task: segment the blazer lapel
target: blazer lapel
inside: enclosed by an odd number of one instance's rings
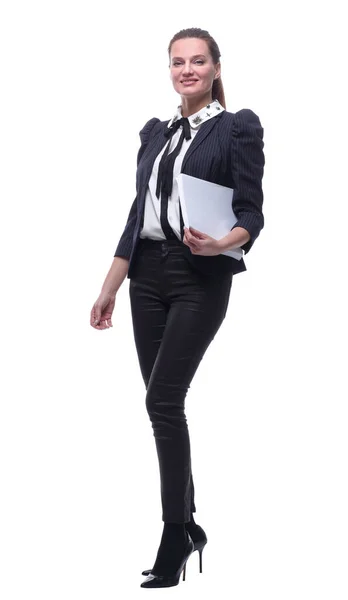
[[[187,161],[192,154],[198,148],[201,143],[212,130],[216,126],[217,122],[221,115],[217,115],[212,118],[204,122],[199,129],[188,149],[184,156],[181,169],[182,172]]]

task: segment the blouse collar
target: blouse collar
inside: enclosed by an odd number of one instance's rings
[[[217,115],[221,113],[225,109],[216,98],[214,101],[208,104],[197,112],[189,116],[188,118],[191,128],[196,129],[204,122]],[[179,105],[176,110],[174,115],[168,124],[168,128],[178,119],[182,118],[181,105]]]

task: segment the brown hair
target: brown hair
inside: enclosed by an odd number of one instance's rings
[[[214,64],[216,65],[219,61],[221,55],[217,44],[208,31],[198,28],[187,28],[189,29],[184,29],[175,34],[171,40],[168,49],[168,53],[170,57],[171,47],[174,42],[180,39],[189,38],[198,38],[206,41]],[[223,86],[221,76],[214,80],[212,87],[212,100],[217,99],[222,106],[226,109],[226,104]]]

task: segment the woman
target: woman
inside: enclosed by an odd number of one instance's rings
[[[141,144],[137,157],[136,189],[137,193],[100,294],[92,309],[90,324],[97,329],[105,329],[111,326],[116,294],[127,275],[130,280],[129,288],[134,336],[141,372],[146,388],[146,406],[153,428],[160,469],[163,533],[153,568],[142,573],[148,575],[141,587],[161,587],[177,585],[182,571],[185,579],[186,560],[195,549],[200,552],[200,573],[202,569],[202,551],[207,541],[205,531],[194,521],[193,514],[196,510],[191,466],[189,434],[184,410],[186,394],[200,362],[226,315],[233,275],[246,269],[243,259],[239,261],[221,253],[240,246],[247,254],[263,227],[262,205],[263,201],[262,182],[264,164],[263,143],[263,130],[256,114],[246,108],[233,114],[226,111],[221,75],[220,54],[217,44],[207,31],[196,28],[181,30],[169,43],[170,76],[175,90],[181,96],[181,103],[171,120],[162,122],[157,118],[150,119],[140,132]],[[234,188],[232,206],[238,222],[226,236],[218,240],[200,231],[184,228],[180,207],[176,177],[180,172]]]

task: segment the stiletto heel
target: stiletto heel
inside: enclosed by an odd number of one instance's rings
[[[205,546],[205,544],[203,547],[199,549],[199,572],[202,573],[202,553]]]
[[[183,572],[183,581],[185,581],[186,575],[186,568],[187,560],[184,565]]]

